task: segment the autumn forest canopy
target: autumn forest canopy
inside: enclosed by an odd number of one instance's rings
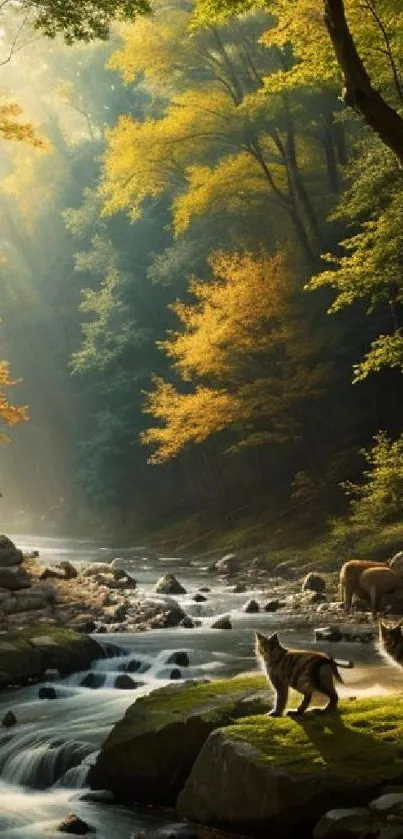
[[[0,448],[0,480],[4,515],[69,527],[105,524],[128,531],[192,520],[204,528],[244,518],[276,529],[286,515],[302,528],[330,527],[339,540],[398,524],[403,518],[403,282],[403,9],[400,0],[163,0],[87,0],[83,3],[25,0],[0,5],[0,186],[0,342],[0,431],[6,445]]]

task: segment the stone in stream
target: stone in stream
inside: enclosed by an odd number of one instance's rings
[[[172,680],[179,680],[183,677],[182,676],[180,669],[176,668],[174,668],[170,673],[170,677],[168,677]]]
[[[323,815],[315,827],[313,833],[313,839],[349,839],[361,839],[361,837],[373,834],[371,814],[367,808],[359,807],[348,809],[334,809],[329,811]]]
[[[188,682],[184,684],[172,684],[137,699],[126,711],[121,721],[116,724],[104,743],[94,765],[90,767],[88,781],[91,789],[109,789],[115,794],[119,802],[162,805],[173,805],[199,751],[211,731],[218,726],[238,717],[267,711],[270,707],[265,677],[253,676],[216,681],[206,684]]]
[[[208,593],[212,590],[209,587],[205,586],[199,588],[199,591],[203,593]]]
[[[190,663],[188,654],[184,651],[174,651],[169,657],[166,662],[166,664],[175,664],[180,667],[189,667]]]
[[[271,600],[266,603],[263,608],[265,612],[276,612],[282,605],[278,599],[274,600]]]
[[[115,685],[114,683],[115,688],[126,690],[132,690],[142,686],[142,682],[134,681],[128,674],[124,673],[117,676],[115,680]]]
[[[2,727],[8,728],[12,727],[17,724],[17,719],[13,711],[9,710],[9,712],[8,710],[3,718],[2,723]]]
[[[256,600],[252,599],[251,598],[243,607],[243,611],[246,613],[251,613],[249,614],[257,613],[260,611],[260,607]]]
[[[50,699],[52,700],[57,698],[57,694],[55,688],[46,686],[43,686],[39,689],[38,694],[38,698],[41,699]]]
[[[192,619],[188,616],[185,616],[180,622],[179,626],[190,629],[190,628],[194,628],[195,624]]]
[[[197,593],[192,597],[192,599],[193,601],[199,603],[207,601],[207,599],[203,594]]]
[[[241,562],[240,557],[235,554],[230,553],[218,560],[213,564],[213,569],[220,573],[227,574],[231,574],[236,572],[240,570]]]
[[[31,580],[27,572],[24,568],[18,566],[8,567],[10,566],[0,566],[0,587],[12,591],[17,591],[21,589],[26,589],[31,587]]]
[[[211,624],[211,628],[213,629],[217,629],[228,630],[232,629],[232,625],[230,619],[228,615],[226,615],[219,618]]]
[[[115,800],[113,793],[107,790],[91,790],[78,795],[78,800],[91,803],[113,804]]]
[[[70,814],[61,821],[57,827],[57,831],[78,836],[84,836],[90,833],[95,835],[95,828],[89,825],[75,814]]]
[[[237,583],[231,590],[231,592],[236,594],[241,593],[245,593],[247,590],[247,586],[243,583]]]
[[[162,594],[172,595],[175,594],[186,594],[186,590],[177,579],[173,574],[168,573],[159,578],[155,586],[155,592]]]
[[[85,687],[93,689],[97,689],[103,686],[105,682],[105,674],[96,672],[89,672],[85,677],[80,684],[81,687]]]
[[[314,631],[315,641],[340,642],[344,636],[338,626],[329,626],[327,627],[315,628]]]

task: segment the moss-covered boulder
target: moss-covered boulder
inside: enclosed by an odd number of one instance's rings
[[[78,670],[88,669],[94,660],[101,658],[105,655],[103,649],[92,639],[69,630],[43,626],[31,627],[18,632],[3,633],[0,637],[0,688],[12,684],[23,684],[35,677],[42,677],[47,669],[57,669],[63,676]]]
[[[95,765],[91,768],[88,780],[93,789],[107,789],[113,792],[119,802],[167,805],[173,805],[201,748],[211,732],[218,727],[228,724],[240,717],[267,710],[269,705],[266,679],[261,676],[250,676],[205,683],[190,683],[180,686],[169,686],[156,691],[149,696],[140,698],[128,709],[124,717],[114,728],[104,744]]]
[[[177,810],[181,816],[206,824],[225,825],[235,831],[259,834],[272,830],[289,835],[293,825],[298,824],[298,835],[310,835],[315,824],[326,811],[338,807],[351,807],[367,803],[388,780],[395,783],[403,780],[403,697],[399,695],[342,702],[339,714],[307,714],[301,719],[258,717],[245,719],[211,734],[200,753],[178,799]]]

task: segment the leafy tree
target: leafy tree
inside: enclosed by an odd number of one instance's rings
[[[362,526],[372,529],[384,522],[395,521],[402,517],[403,509],[403,436],[399,436],[394,442],[385,432],[379,432],[374,439],[372,447],[362,452],[364,456],[367,466],[363,474],[364,481],[360,484],[355,484],[346,482],[343,486],[350,499],[351,521],[354,525]]]
[[[201,443],[211,435],[228,428],[235,431],[235,448],[291,439],[297,432],[296,406],[318,394],[323,384],[324,367],[317,363],[317,347],[310,337],[300,318],[289,273],[283,256],[220,253],[212,257],[213,282],[192,281],[190,289],[195,303],[175,303],[173,308],[183,325],[182,332],[175,332],[161,345],[185,386],[179,387],[160,378],[155,379],[153,392],[148,398],[146,409],[161,424],[148,430],[143,436],[144,443],[158,445],[153,462],[162,461],[174,456],[188,443]]]
[[[313,79],[332,80],[337,67],[339,80],[342,74],[344,84],[343,97],[346,104],[354,108],[374,130],[402,163],[403,159],[403,117],[399,114],[403,99],[399,63],[399,54],[401,47],[402,10],[399,0],[325,0],[319,4],[316,0],[299,0],[292,4],[284,0],[268,0],[265,4],[248,0],[198,0],[196,16],[197,23],[202,26],[261,5],[273,13],[278,23],[277,41],[282,45],[292,44],[300,66],[292,72],[300,81],[311,83]],[[377,88],[371,82],[371,75],[376,78]],[[378,89],[379,82],[382,86],[382,93]],[[284,84],[284,74],[279,83]]]

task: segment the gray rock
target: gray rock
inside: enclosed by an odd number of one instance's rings
[[[207,599],[204,595],[200,593],[196,593],[193,597],[193,601],[199,603],[208,601],[207,600]]]
[[[248,590],[246,584],[242,583],[236,583],[238,584],[234,585],[231,591],[236,594],[239,593],[244,593]]]
[[[9,710],[9,712],[8,710],[3,718],[2,723],[2,727],[8,728],[12,727],[17,724],[17,719],[14,713],[14,712]]]
[[[38,698],[41,699],[55,699],[57,698],[57,694],[55,688],[46,686],[44,686],[39,689],[38,694]]]
[[[265,612],[275,612],[279,609],[281,604],[279,600],[271,600],[266,603],[263,608]]]
[[[132,690],[137,688],[141,686],[141,682],[138,682],[132,679],[128,674],[124,673],[117,676],[115,682],[115,688],[119,689],[128,690]]]
[[[380,796],[369,803],[369,809],[374,813],[380,815],[394,815],[403,813],[403,793],[388,793]]]
[[[328,811],[318,822],[313,832],[313,839],[339,839],[353,837],[359,839],[363,836],[372,833],[372,821],[370,811],[366,808],[357,807],[349,809],[336,809]]]
[[[265,759],[266,747],[270,755],[268,740],[272,724],[274,739],[276,721],[268,722],[267,742],[262,753],[245,739],[238,738],[235,725],[213,731],[200,751],[196,760],[177,800],[177,811],[180,816],[194,822],[206,824],[219,824],[234,832],[240,832],[244,835],[297,836],[296,824],[304,836],[309,836],[314,826],[332,800],[336,806],[348,805],[366,794],[368,782],[363,781],[361,788],[358,779],[325,771],[312,772],[308,765],[305,772],[292,770],[292,766],[283,767]],[[367,810],[359,815],[367,824],[372,820]],[[340,839],[344,834],[337,833],[333,839]]]
[[[314,631],[315,641],[338,642],[342,640],[343,636],[341,630],[336,626],[327,626],[329,627],[315,628]]]
[[[89,672],[85,677],[80,684],[82,687],[86,687],[92,689],[97,689],[103,686],[105,682],[105,674],[96,672]]]
[[[0,568],[20,566],[23,560],[23,554],[8,537],[4,535],[0,535]]]
[[[174,651],[169,657],[166,662],[168,664],[175,664],[179,667],[189,667],[190,663],[188,654],[184,651]]]
[[[111,568],[109,563],[103,562],[92,562],[83,569],[82,568],[81,575],[87,577],[94,576],[101,573],[105,573],[106,574],[111,573]]]
[[[268,710],[269,704],[266,688],[257,695],[261,682],[261,678],[251,677],[246,685],[246,680],[218,682],[213,685],[188,682],[183,684],[172,684],[139,698],[129,707],[121,720],[113,729],[104,743],[94,765],[89,770],[88,781],[91,789],[108,789],[115,793],[120,802],[131,804],[135,802],[150,805],[173,805],[179,793],[200,749],[212,730],[232,719]]]
[[[228,615],[219,618],[211,624],[211,628],[214,629],[220,629],[227,630],[232,629],[232,625],[230,619]]]
[[[142,629],[163,628],[170,628],[178,626],[182,620],[186,617],[184,612],[175,599],[168,597],[159,598],[146,598],[138,599],[131,604],[129,612],[130,625],[138,627]]]
[[[214,563],[213,568],[220,573],[234,573],[240,570],[241,564],[241,559],[236,554],[230,553],[218,560]]]
[[[257,613],[260,611],[260,607],[256,600],[252,599],[251,598],[243,607],[243,611],[246,613]]]
[[[179,625],[185,628],[194,628],[195,624],[192,619],[188,616],[186,616],[180,621]]]
[[[29,576],[25,569],[21,567],[2,567],[0,564],[0,588],[6,589],[13,591],[29,588],[31,585],[31,581]]]
[[[302,585],[302,590],[305,591],[307,590],[320,593],[324,592],[326,588],[326,581],[324,577],[314,572],[309,572],[304,579]]]
[[[155,589],[157,593],[170,595],[177,594],[186,594],[186,590],[177,579],[174,575],[168,573],[159,578],[156,584]]]
[[[182,676],[180,669],[176,668],[174,668],[170,673],[170,674],[169,678],[172,680],[179,680],[183,677]]]
[[[115,800],[114,796],[110,791],[106,790],[91,790],[86,792],[79,795],[78,800],[91,803],[113,804]]]
[[[89,825],[75,814],[70,814],[61,821],[57,827],[57,831],[77,836],[84,836],[90,833],[95,835],[95,828]]]

